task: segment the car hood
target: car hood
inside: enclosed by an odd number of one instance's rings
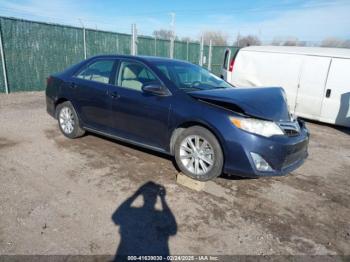
[[[194,98],[234,111],[258,118],[274,121],[290,121],[290,116],[283,89],[279,87],[261,87],[257,88],[234,88],[224,89],[204,90],[187,92],[187,94]]]

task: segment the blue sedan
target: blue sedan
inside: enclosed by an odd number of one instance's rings
[[[58,120],[59,128],[66,137],[71,138],[82,137],[86,130],[174,156],[178,166],[185,175],[201,181],[213,179],[223,173],[249,177],[272,176],[284,175],[298,168],[307,157],[309,134],[303,122],[294,118],[289,112],[283,89],[278,87],[256,88],[236,88],[197,65],[182,61],[156,57],[124,56],[99,56],[90,58],[59,73],[51,76],[47,79],[46,99],[48,113]]]

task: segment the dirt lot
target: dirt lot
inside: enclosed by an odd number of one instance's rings
[[[175,184],[176,171],[171,160],[167,157],[90,134],[80,139],[68,140],[59,132],[56,121],[46,114],[44,94],[39,93],[0,95],[0,254],[115,254],[117,250],[133,248],[127,245],[153,247],[166,251],[167,247],[172,254],[350,254],[350,131],[312,123],[307,123],[311,131],[310,158],[300,169],[285,177],[259,179],[219,178],[210,183],[206,192],[196,192]],[[150,181],[162,185],[166,190],[166,195],[162,198],[169,208],[162,212],[161,198],[157,198],[156,209],[141,210],[142,198],[137,195],[125,202],[130,197],[143,185]],[[152,205],[156,195],[153,183],[143,187],[145,200]]]

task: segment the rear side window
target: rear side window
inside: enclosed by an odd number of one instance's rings
[[[114,61],[112,60],[100,60],[91,64],[86,68],[81,71],[76,77],[79,78],[92,81],[108,84],[112,71],[114,63]]]

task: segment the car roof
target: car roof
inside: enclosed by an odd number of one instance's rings
[[[241,51],[251,51],[264,52],[281,53],[296,54],[301,55],[322,56],[327,57],[346,58],[350,58],[350,49],[340,48],[336,48],[314,47],[308,47],[286,46],[249,46],[251,47],[246,47],[241,49]]]
[[[189,63],[189,62],[182,60],[166,58],[166,57],[148,56],[142,56],[124,55],[99,55],[97,56],[92,57],[89,59],[104,58],[128,58],[137,60],[142,61],[151,62],[174,62]]]

